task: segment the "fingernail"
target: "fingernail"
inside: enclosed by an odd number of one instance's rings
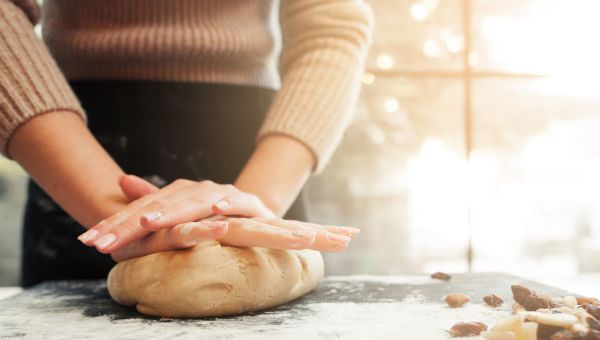
[[[185,236],[189,235],[192,231],[193,229],[197,228],[197,224],[193,222],[189,223],[187,223],[181,226],[180,230],[180,234],[183,236]]]
[[[117,239],[117,235],[110,233],[103,236],[94,243],[94,245],[102,249],[106,248],[113,244]]]
[[[316,235],[314,233],[299,231],[293,231],[289,234],[291,234],[291,236],[298,238],[310,238]]]
[[[223,228],[227,226],[227,222],[218,221],[216,222],[211,222],[208,226],[209,229],[219,229]]]
[[[163,214],[159,211],[155,211],[155,212],[148,213],[143,215],[142,217],[147,221],[145,222],[153,222],[158,220],[162,218]]]
[[[98,235],[98,231],[93,229],[91,229],[78,236],[78,240],[79,240],[82,242],[92,241]]]
[[[215,207],[220,210],[226,210],[229,205],[228,201],[222,200],[215,203],[214,204]]]
[[[332,233],[328,233],[326,236],[327,239],[334,242],[340,242],[347,243],[351,241],[351,238],[346,236],[334,234]]]
[[[338,231],[346,234],[351,234],[349,235],[354,236],[360,233],[360,229],[352,227],[337,227],[337,229]]]
[[[354,234],[358,234],[360,233],[360,229],[352,227],[343,227],[349,230]]]

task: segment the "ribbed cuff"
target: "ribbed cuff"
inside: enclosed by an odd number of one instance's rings
[[[71,111],[76,113],[86,120],[85,115],[77,99],[69,87],[62,74],[43,43],[34,33],[32,25],[23,11],[8,0],[0,0],[0,152],[8,157],[7,148],[9,139],[17,128],[32,118],[40,114],[55,111]]]

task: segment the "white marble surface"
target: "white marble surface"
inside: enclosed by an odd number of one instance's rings
[[[427,340],[448,339],[447,331],[455,322],[476,320],[491,325],[510,313],[510,303],[493,309],[482,302],[482,297],[492,292],[507,299],[511,296],[510,285],[517,283],[558,296],[566,295],[565,291],[517,277],[499,273],[478,273],[474,274],[455,274],[450,281],[432,280],[428,275],[410,276],[376,276],[368,275],[327,277],[312,293],[296,301],[266,311],[222,318],[184,319],[152,318],[144,317],[131,308],[120,306],[110,299],[104,280],[84,281],[64,281],[48,282],[26,290],[21,294],[0,301],[0,333],[4,338],[25,339],[116,339],[156,338],[245,340],[270,338],[287,339],[422,339]],[[472,302],[462,308],[448,308],[442,298],[451,292],[462,292],[472,298]]]
[[[568,278],[554,278],[550,277],[542,278],[529,278],[539,282],[584,296],[589,296],[600,297],[600,273],[588,273]],[[17,287],[0,287],[0,300],[12,296],[21,292],[23,288]]]
[[[17,294],[21,292],[22,290],[22,288],[18,287],[0,287],[0,300],[4,299]]]

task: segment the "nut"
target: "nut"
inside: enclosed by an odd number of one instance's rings
[[[469,302],[470,302],[470,298],[467,296],[463,294],[450,294],[448,295],[447,295],[445,300],[448,305],[449,306],[453,308],[461,307],[465,304]]]
[[[585,340],[600,340],[600,331],[596,330],[590,330],[586,335]]]
[[[551,335],[550,339],[553,340],[583,340],[584,338],[582,335],[568,330],[561,330]]]
[[[561,327],[548,325],[541,324],[538,324],[537,335],[540,338],[547,338],[559,332],[565,330]]]
[[[491,331],[482,333],[483,337],[488,340],[533,340],[537,339],[537,334],[538,324],[534,322],[524,322],[520,316],[516,315],[512,315],[507,318],[498,321],[491,329]]]
[[[567,329],[578,323],[579,319],[575,316],[570,314],[562,313],[554,313],[532,312],[520,312],[519,315],[523,316],[527,320],[539,323],[541,325],[555,326]]]
[[[525,308],[518,303],[515,302],[512,307],[513,314],[517,314],[517,313],[522,311],[526,311]]]
[[[600,300],[596,298],[590,297],[576,297],[577,304],[579,305],[590,304],[598,306],[600,306]]]
[[[576,308],[578,304],[576,299],[574,297],[570,296],[566,296],[564,297],[563,297],[558,300],[560,305],[563,306],[571,308]]]
[[[441,272],[438,272],[431,274],[431,278],[434,279],[449,281],[451,279],[451,275]]]
[[[451,336],[456,337],[463,337],[480,335],[482,332],[487,330],[487,325],[483,323],[479,322],[472,322],[464,323],[466,322],[461,322],[456,324],[451,328],[449,332]]]
[[[496,295],[492,294],[491,294],[483,297],[483,301],[490,306],[495,307],[497,307],[503,304],[503,302],[504,302],[502,298]]]
[[[558,305],[554,302],[552,297],[546,294],[533,291],[521,285],[512,285],[511,288],[513,295],[514,300],[521,305],[528,311],[535,311],[539,309],[556,307]]]
[[[590,329],[600,331],[600,321],[592,317],[588,317],[585,319]]]
[[[600,306],[598,306],[591,304],[587,303],[589,304],[583,304],[581,307],[589,314],[597,320],[600,320]]]
[[[526,298],[532,294],[532,291],[527,288],[527,287],[520,285],[512,285],[511,288],[513,295],[513,297],[516,302],[521,304],[521,301],[525,301]]]

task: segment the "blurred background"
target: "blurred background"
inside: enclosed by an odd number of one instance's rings
[[[502,271],[541,280],[567,278],[600,271],[600,49],[596,36],[600,29],[600,3],[596,0],[371,0],[377,25],[354,121],[326,171],[310,181],[305,193],[311,221],[360,227],[363,231],[344,254],[326,255],[327,274],[406,274],[437,271]],[[0,158],[0,285],[18,284],[20,229],[26,176],[16,164]]]

